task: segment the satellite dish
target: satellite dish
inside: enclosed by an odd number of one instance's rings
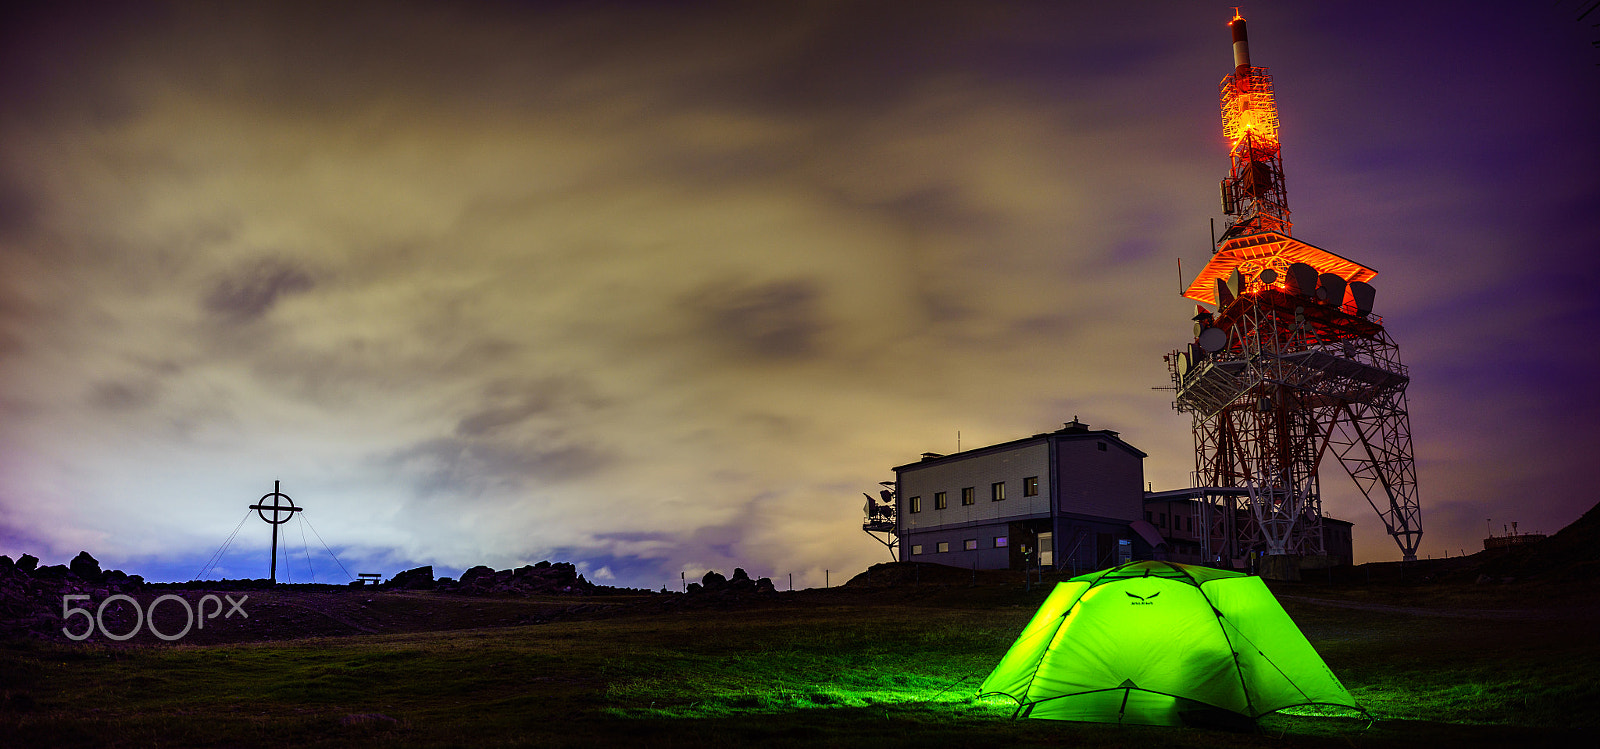
[[[1363,317],[1369,314],[1372,310],[1375,294],[1375,288],[1364,282],[1357,281],[1349,283],[1348,288],[1355,307],[1356,314]]]
[[[1286,285],[1288,290],[1292,293],[1309,296],[1313,294],[1317,284],[1317,272],[1310,264],[1296,262],[1290,265],[1287,270]]]
[[[1219,309],[1228,306],[1234,300],[1234,294],[1227,281],[1219,278],[1215,283],[1216,296]]]
[[[1228,334],[1220,328],[1212,327],[1202,331],[1198,337],[1198,345],[1208,353],[1217,353],[1227,346]]]
[[[880,495],[884,504],[893,504],[893,495],[892,491],[886,489],[880,491]]]
[[[874,503],[869,496],[864,508],[864,515],[870,516],[874,514]]]
[[[1320,302],[1333,306],[1339,306],[1343,304],[1345,293],[1345,280],[1336,274],[1330,273],[1319,275],[1315,295]]]
[[[1276,283],[1278,276],[1278,274],[1276,270],[1269,268],[1262,271],[1261,272],[1258,277],[1263,284],[1271,285]]]

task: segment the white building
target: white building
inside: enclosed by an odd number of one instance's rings
[[[1061,430],[948,455],[925,453],[920,461],[895,467],[899,559],[978,569],[1019,569],[1036,565],[1072,570],[1095,570],[1134,558],[1135,523],[1144,526],[1143,452],[1121,440],[1114,430],[1092,430],[1075,418]]]

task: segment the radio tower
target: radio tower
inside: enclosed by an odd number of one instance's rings
[[[1231,143],[1229,175],[1221,182],[1222,210],[1230,217],[1210,260],[1182,296],[1217,309],[1197,306],[1192,344],[1166,357],[1176,390],[1175,409],[1192,414],[1196,456],[1194,483],[1204,504],[1209,556],[1239,557],[1252,550],[1268,556],[1264,569],[1283,570],[1292,557],[1324,555],[1318,466],[1329,452],[1343,465],[1395,539],[1405,561],[1414,561],[1422,530],[1405,393],[1409,378],[1397,347],[1372,309],[1376,270],[1291,237],[1272,80],[1266,68],[1251,66],[1244,18],[1236,13],[1230,25],[1236,69],[1219,84],[1224,133]]]

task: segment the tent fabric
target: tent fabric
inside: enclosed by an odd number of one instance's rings
[[[1036,718],[1178,726],[1219,710],[1250,719],[1292,706],[1322,704],[1361,710],[1260,579],[1237,572],[1159,561],[1139,561],[1080,576],[1058,584],[979,690],[980,696],[1005,695],[1019,702],[1019,715]]]

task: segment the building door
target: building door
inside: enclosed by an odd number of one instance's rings
[[[1040,532],[1038,536],[1039,562],[1041,567],[1054,567],[1053,535],[1053,532]]]

